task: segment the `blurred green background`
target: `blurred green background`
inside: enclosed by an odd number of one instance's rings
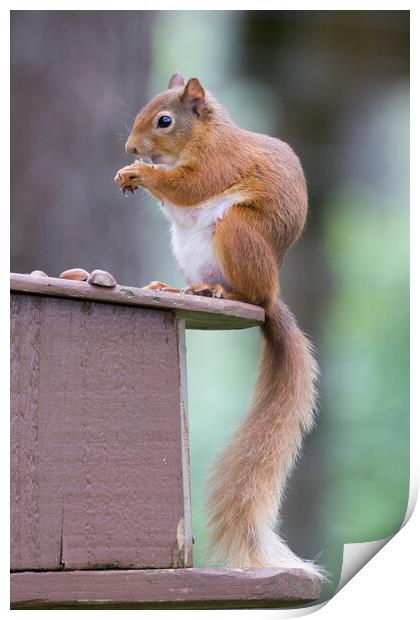
[[[26,273],[38,267],[53,276],[72,266],[108,268],[122,284],[139,285],[154,279],[183,284],[170,253],[168,224],[153,201],[144,194],[125,201],[112,181],[116,170],[130,161],[122,148],[135,114],[154,94],[166,88],[169,75],[179,70],[187,77],[196,76],[221,100],[239,126],[280,137],[291,144],[300,156],[307,176],[311,212],[302,240],[289,253],[280,274],[284,297],[317,348],[321,370],[318,424],[291,479],[283,511],[282,528],[293,550],[305,557],[316,557],[333,574],[328,590],[334,590],[340,575],[343,543],[379,539],[397,531],[405,515],[409,481],[409,293],[408,289],[409,161],[409,11],[13,11],[11,20],[12,152],[11,270]],[[191,332],[187,334],[195,565],[206,565],[205,480],[209,465],[247,409],[256,375],[260,344],[258,330],[219,333]]]

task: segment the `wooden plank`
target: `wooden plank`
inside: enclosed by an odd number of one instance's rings
[[[184,555],[184,566],[192,566],[192,542],[193,538],[192,525],[191,484],[190,467],[189,432],[188,409],[188,399],[186,357],[185,321],[181,319],[178,322],[178,343],[179,365],[180,391],[181,417],[180,415],[182,454],[182,467],[184,498],[184,517],[178,531],[178,548]]]
[[[176,567],[191,565],[191,529],[184,502],[188,473],[183,472],[182,414],[185,408],[180,392],[180,349],[178,320],[172,311],[12,293],[12,414],[11,561],[13,569]],[[179,549],[180,525],[184,524],[183,546]]]
[[[303,570],[287,570],[274,568],[256,569],[206,569],[192,568],[170,570],[84,571],[32,573],[16,573],[11,575],[11,600],[13,608],[77,607],[82,608],[97,607],[110,608],[175,607],[185,608],[190,607],[275,607],[307,603],[320,597],[320,583],[311,579]]]
[[[98,287],[87,283],[55,278],[39,278],[23,274],[11,274],[10,279],[11,290],[52,296],[72,298],[135,306],[174,310],[179,317],[185,319],[187,329],[241,329],[261,325],[264,321],[264,310],[259,307],[239,302],[163,292],[146,291],[139,288],[124,286],[117,286],[113,288]]]

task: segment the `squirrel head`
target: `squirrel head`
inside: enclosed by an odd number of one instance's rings
[[[206,94],[199,80],[193,76],[186,85],[183,78],[178,72],[170,78],[167,90],[154,97],[136,116],[132,129],[125,146],[127,153],[136,155],[140,158],[150,158],[154,164],[174,165],[191,142],[200,132],[208,112]]]

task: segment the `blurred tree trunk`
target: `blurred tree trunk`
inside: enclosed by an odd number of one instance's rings
[[[134,208],[128,207],[113,180],[116,170],[130,161],[124,150],[124,142],[136,112],[145,103],[150,62],[150,35],[155,13],[146,11],[13,11],[11,19],[11,246],[11,270],[19,272],[29,272],[38,267],[53,276],[70,267],[103,268],[112,271],[120,282],[135,284],[140,281],[142,254],[140,235],[141,218]]]
[[[324,255],[323,227],[329,199],[341,179],[349,177],[347,168],[349,144],[343,138],[350,127],[355,127],[359,116],[374,93],[379,92],[385,83],[402,77],[407,78],[409,47],[409,13],[405,11],[247,11],[242,13],[242,70],[245,75],[263,82],[272,91],[278,112],[276,135],[290,144],[300,157],[307,177],[310,207],[308,221],[302,240],[289,254],[281,271],[282,290],[303,331],[307,333],[317,349],[321,369],[320,392],[320,414],[315,432],[306,442],[301,461],[292,477],[285,507],[282,531],[294,551],[307,557],[312,557],[324,548],[325,532],[324,491],[328,486],[325,442],[328,436],[323,419],[325,404],[323,400],[323,346],[321,329],[333,284]]]

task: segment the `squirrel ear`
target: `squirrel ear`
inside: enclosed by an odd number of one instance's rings
[[[182,99],[188,101],[192,104],[193,110],[198,115],[198,111],[205,98],[205,92],[200,82],[197,78],[193,77],[187,83],[185,87],[184,91],[182,95]]]
[[[169,78],[168,89],[170,89],[180,87],[184,87],[185,83],[183,76],[178,72],[176,72],[176,73],[172,75],[170,79]]]

